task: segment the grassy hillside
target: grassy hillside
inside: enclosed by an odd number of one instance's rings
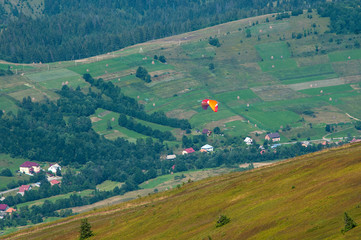
[[[78,239],[80,220],[87,217],[96,236],[91,239],[358,239],[361,233],[361,228],[358,226],[343,235],[340,230],[344,227],[343,215],[346,211],[356,223],[361,224],[361,214],[359,194],[361,190],[359,183],[361,179],[361,144],[355,144],[332,149],[293,159],[265,168],[242,173],[233,173],[214,178],[210,178],[199,182],[188,183],[174,190],[152,195],[118,205],[96,210],[44,225],[40,225],[8,236],[4,239]],[[216,220],[220,214],[230,217],[230,223],[216,229]]]
[[[301,15],[281,20],[276,20],[276,15],[272,14],[226,23],[197,31],[140,44],[103,55],[81,60],[43,64],[0,64],[0,69],[6,69],[10,66],[15,75],[0,77],[0,108],[7,112],[11,111],[16,112],[17,108],[14,102],[30,95],[35,102],[47,98],[55,100],[59,97],[53,92],[66,84],[74,88],[80,86],[85,93],[90,86],[82,78],[83,73],[89,73],[95,78],[102,78],[119,86],[124,94],[133,97],[143,104],[147,112],[164,111],[168,116],[189,119],[194,129],[219,127],[223,132],[233,136],[250,136],[260,141],[267,132],[279,131],[283,142],[321,139],[329,133],[325,131],[325,124],[333,124],[336,137],[360,136],[361,132],[353,128],[353,119],[346,114],[360,119],[360,100],[361,52],[356,43],[361,41],[361,35],[336,35],[328,31],[329,19],[319,17],[317,12],[305,12]],[[108,132],[96,125],[101,123],[94,122],[94,129],[112,139],[121,136],[133,141],[141,135],[122,128]],[[213,98],[219,101],[219,112],[205,111],[199,106],[203,98]],[[152,77],[152,83],[146,83],[135,76],[136,69],[140,66],[145,67]],[[210,37],[219,39],[220,47],[211,46],[208,41]],[[166,64],[152,58],[163,55],[167,60]],[[181,138],[180,129],[173,129],[172,133]]]

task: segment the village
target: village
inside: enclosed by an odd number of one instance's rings
[[[32,190],[35,186],[35,188],[39,188],[41,183],[37,182],[38,183],[31,183],[24,185],[19,186],[18,188],[12,189],[2,192],[0,192],[0,219],[3,219],[7,215],[12,215],[12,213],[18,211],[14,208],[10,207],[6,204],[2,204],[1,202],[5,200],[4,194],[11,194],[15,192],[20,195],[24,196],[26,192]],[[49,164],[46,174],[47,179],[51,186],[58,185],[60,186],[62,177],[61,176],[61,166],[56,163],[54,164]],[[26,161],[19,166],[18,174],[25,174],[31,176],[42,171],[44,171],[37,162]]]

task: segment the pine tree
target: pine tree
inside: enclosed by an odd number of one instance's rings
[[[348,231],[357,226],[356,222],[345,212],[344,215],[344,220],[345,224],[344,229],[341,230],[342,233],[344,233]]]
[[[79,239],[81,240],[89,238],[92,236],[94,236],[93,232],[92,232],[90,223],[88,223],[88,219],[86,218],[81,220],[80,237]]]

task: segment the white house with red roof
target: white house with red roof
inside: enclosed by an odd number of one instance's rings
[[[40,172],[41,169],[39,164],[34,162],[27,161],[25,162],[24,163],[20,165],[20,172],[30,175],[34,174],[32,173],[36,173]]]
[[[19,194],[21,194],[23,197],[26,190],[27,191],[31,190],[31,186],[29,185],[23,185],[19,187],[18,195]]]
[[[196,151],[192,148],[186,148],[188,149],[184,149],[182,153],[182,155],[183,155],[195,152]]]

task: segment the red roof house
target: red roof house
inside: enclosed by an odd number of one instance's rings
[[[19,187],[19,189],[18,193],[22,195],[24,195],[25,191],[27,191],[31,190],[31,186],[29,185],[23,185]]]
[[[33,174],[34,172],[36,173],[40,172],[40,166],[39,164],[34,162],[27,161],[25,162],[24,163],[20,165],[20,172],[22,172],[28,174]]]
[[[6,211],[9,207],[7,204],[0,204],[0,211]]]
[[[52,186],[58,184],[60,184],[60,181],[53,179],[55,180],[51,180],[50,182]]]
[[[196,151],[192,148],[186,148],[188,149],[183,149],[185,150],[181,153],[184,154],[182,155],[192,153]]]

